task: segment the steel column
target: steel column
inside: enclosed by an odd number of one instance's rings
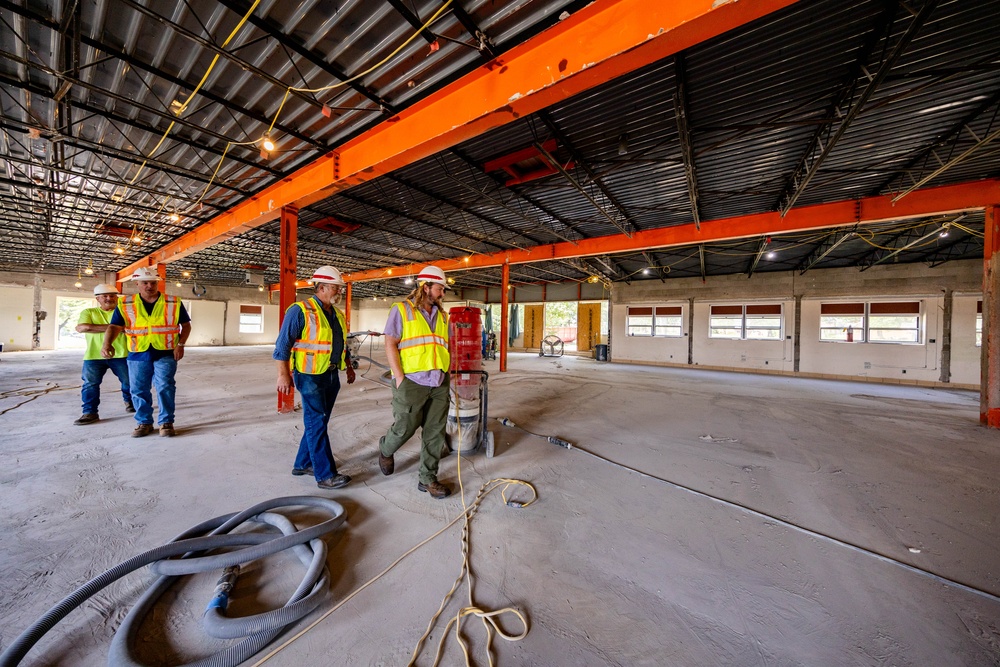
[[[297,242],[298,208],[287,206],[281,209],[280,216],[280,264],[279,283],[280,287],[279,298],[279,325],[283,321],[286,311],[296,300]],[[294,408],[294,388],[288,395],[277,393],[277,408],[279,413],[291,413]]]
[[[506,372],[507,368],[507,354],[509,325],[508,302],[508,290],[510,275],[510,264],[504,263],[501,269],[501,319],[500,342],[500,372]]]
[[[987,207],[985,214],[984,268],[982,303],[981,391],[981,423],[992,428],[1000,428],[1000,305],[997,300],[1000,296],[1000,204]]]

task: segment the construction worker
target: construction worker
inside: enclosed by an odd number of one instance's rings
[[[115,342],[113,358],[106,359],[101,356],[102,341],[118,301],[119,291],[111,284],[98,284],[93,292],[100,307],[85,308],[80,314],[76,328],[77,332],[85,334],[86,346],[84,357],[82,375],[82,416],[74,421],[75,425],[86,425],[99,420],[98,408],[100,403],[100,386],[106,372],[110,369],[120,382],[126,412],[132,413],[136,412],[131,399],[126,357],[127,353],[124,340]]]
[[[387,356],[394,383],[392,407],[395,422],[379,443],[379,467],[384,476],[394,472],[394,453],[421,427],[421,446],[417,488],[438,499],[448,497],[452,490],[437,479],[440,458],[446,449],[445,431],[449,400],[449,373],[450,363],[447,316],[443,309],[442,300],[447,284],[444,272],[438,266],[428,265],[417,274],[415,290],[402,302],[394,303],[390,310],[384,332]]]
[[[174,437],[175,379],[177,364],[184,356],[184,345],[191,331],[190,318],[180,299],[160,293],[158,287],[159,275],[151,267],[139,267],[129,279],[138,284],[138,293],[121,298],[105,333],[101,353],[106,360],[113,357],[115,340],[124,330],[128,352],[127,360],[132,400],[136,410],[135,419],[137,424],[131,437],[143,437],[153,432],[152,389],[155,384],[159,409],[159,432],[162,437]]]
[[[346,369],[347,383],[352,384],[357,378],[346,346],[347,332],[345,316],[335,305],[340,301],[345,284],[339,271],[331,266],[322,266],[315,271],[311,279],[315,289],[315,294],[305,301],[297,301],[287,309],[275,345],[273,356],[277,364],[277,389],[279,393],[290,394],[293,386],[300,392],[303,411],[304,430],[292,468],[292,476],[313,475],[320,489],[336,489],[347,485],[351,479],[348,475],[338,474],[328,431],[329,420],[340,388],[339,369]]]

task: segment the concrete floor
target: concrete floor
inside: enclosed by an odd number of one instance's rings
[[[494,373],[489,385],[490,412],[538,433],[560,436],[591,452],[708,495],[699,495],[494,423],[498,455],[462,458],[462,475],[469,500],[484,481],[502,476],[523,479],[538,488],[539,502],[521,510],[505,507],[496,493],[487,498],[472,524],[473,601],[483,609],[514,606],[528,617],[531,629],[521,642],[493,641],[494,660],[501,665],[1000,665],[1000,484],[1000,434],[978,426],[978,395],[972,392],[605,364],[588,359],[514,355],[508,373]],[[375,442],[391,421],[389,389],[362,379],[340,393],[331,429],[337,463],[355,480],[344,490],[321,492],[310,479],[289,475],[302,415],[277,415],[270,347],[190,349],[178,373],[177,438],[130,439],[133,420],[122,411],[108,375],[101,423],[77,428],[79,359],[76,353],[12,353],[0,360],[0,450],[0,636],[3,646],[80,583],[132,555],[164,543],[192,525],[273,497],[311,493],[337,499],[347,509],[347,524],[329,538],[334,601],[341,599],[461,512],[459,498],[437,501],[416,490],[417,443],[401,449],[393,477],[378,472]],[[460,528],[455,525],[269,660],[268,665],[403,665],[461,568]],[[100,665],[117,624],[153,576],[143,570],[128,576],[76,609],[27,656],[24,665]],[[138,653],[149,665],[171,664],[205,655],[228,642],[205,639],[197,625],[218,574],[205,574],[179,584],[145,625]],[[302,575],[297,561],[283,553],[252,566],[238,585],[229,614],[245,614],[285,599]],[[485,665],[483,624],[471,619],[463,626],[476,664]],[[945,583],[888,560],[894,559],[986,592],[982,594]],[[431,665],[444,624],[440,623],[418,662]],[[464,664],[459,645],[450,641],[442,665]],[[784,521],[859,546],[862,551],[789,527]],[[441,479],[455,482],[457,459],[443,461]],[[714,499],[722,498],[782,520],[766,519]],[[452,615],[469,601],[464,588],[446,611]],[[19,406],[34,388],[59,387]],[[286,638],[320,616],[318,611],[286,633]],[[500,621],[513,634],[521,629],[511,616]],[[316,513],[299,512],[294,518],[314,521]]]

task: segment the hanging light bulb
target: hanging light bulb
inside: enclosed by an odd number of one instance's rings
[[[650,269],[648,268],[643,268],[642,270],[642,274],[644,275],[648,275],[650,271]]]
[[[178,282],[175,282],[175,286],[178,287],[182,287],[182,283],[180,281],[176,281]]]
[[[83,270],[86,275],[92,275],[94,274],[94,270],[92,264],[92,260],[90,260],[87,267]]]
[[[125,249],[119,244],[121,243],[116,243],[114,250],[114,254],[115,253],[119,255],[123,255],[125,253]]]
[[[179,222],[180,220],[180,215],[175,212],[174,212],[170,214],[169,219],[173,222]]]
[[[263,284],[259,284],[261,285],[258,285],[258,291],[262,292],[265,291],[265,288]]]
[[[182,271],[182,277],[190,277],[192,272],[184,270],[186,271]]]
[[[78,268],[78,276],[76,281],[74,284],[75,287],[78,288],[82,287],[82,284],[80,271]]]
[[[262,146],[263,150],[270,152],[275,149],[275,145],[271,138],[269,134],[266,134],[263,139]]]

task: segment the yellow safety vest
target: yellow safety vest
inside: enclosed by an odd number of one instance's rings
[[[448,324],[447,317],[443,310],[439,309],[435,330],[432,332],[426,319],[409,300],[393,304],[393,307],[398,309],[402,317],[402,337],[398,345],[401,364],[404,374],[435,370],[447,373],[450,368],[450,355],[448,345]]]
[[[304,302],[297,302],[288,308],[298,307],[302,309],[305,319],[301,337],[293,344],[290,364],[300,373],[318,375],[326,372],[330,367],[333,345],[334,333],[316,300],[311,298]],[[345,359],[346,351],[346,320],[340,310],[335,307],[333,309],[344,337],[344,344],[337,369],[346,369]]]
[[[143,352],[152,347],[158,350],[173,350],[181,328],[179,322],[181,307],[181,299],[160,293],[151,314],[147,314],[145,305],[140,304],[141,297],[137,294],[120,298],[118,307],[125,321],[124,331],[127,337],[129,352]]]

